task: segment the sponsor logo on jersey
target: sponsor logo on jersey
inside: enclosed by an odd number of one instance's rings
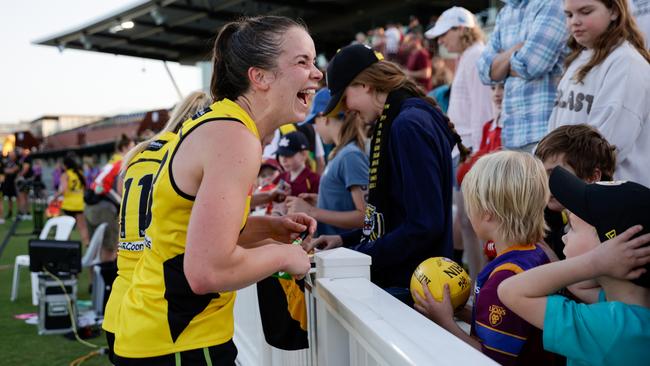
[[[120,250],[136,252],[144,250],[145,245],[145,241],[139,241],[137,242],[120,242],[118,245],[118,249]]]
[[[144,242],[145,247],[149,249],[151,249],[152,245],[152,242],[150,237],[145,235]]]
[[[192,120],[193,118],[194,120],[199,118],[207,113],[212,111],[213,110],[209,107],[206,107],[206,108],[199,111],[192,116]]]
[[[163,140],[154,140],[156,141],[152,141],[147,148],[147,150],[152,151],[159,151],[165,145],[167,141]]]

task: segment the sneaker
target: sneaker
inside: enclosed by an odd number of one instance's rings
[[[5,220],[2,218],[0,218],[0,225],[5,223]]]
[[[28,214],[21,214],[23,215],[19,215],[21,216],[21,220],[25,221],[30,220],[32,220],[32,215]]]

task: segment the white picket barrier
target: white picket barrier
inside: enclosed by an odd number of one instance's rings
[[[235,310],[235,341],[239,350],[238,364],[245,366],[252,365],[273,366],[277,365],[326,366],[405,365],[495,365],[494,362],[370,282],[370,257],[344,247],[316,254],[316,270],[306,284],[310,346],[309,350],[288,352],[269,347],[264,341],[254,285],[239,292]]]

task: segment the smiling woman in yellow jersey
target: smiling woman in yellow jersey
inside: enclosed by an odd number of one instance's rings
[[[258,281],[279,270],[301,277],[310,269],[309,259],[301,247],[287,244],[302,231],[314,232],[317,222],[302,213],[282,217],[258,217],[247,219],[251,193],[261,162],[261,139],[288,121],[295,122],[305,118],[310,100],[322,75],[314,65],[315,53],[313,42],[303,25],[284,17],[264,16],[244,19],[224,25],[215,42],[211,91],[215,103],[184,123],[177,135],[172,139],[154,180],[151,201],[151,223],[147,229],[145,250],[133,273],[132,284],[125,294],[120,308],[115,343],[115,365],[234,364],[237,352],[232,340],[234,329],[233,310],[235,291]]]
[[[154,175],[159,170],[160,164],[168,146],[167,142],[174,137],[183,122],[199,111],[208,106],[210,99],[204,92],[196,91],[191,93],[175,107],[165,127],[155,136],[131,149],[125,157],[122,167],[123,179],[122,199],[119,214],[119,240],[117,258],[118,273],[112,287],[105,311],[102,327],[106,332],[109,351],[109,359],[113,360],[114,333],[117,329],[117,317],[122,299],[131,282],[133,270],[144,249],[144,232],[150,221],[149,202]]]

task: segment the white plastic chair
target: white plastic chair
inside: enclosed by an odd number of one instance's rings
[[[101,223],[95,230],[90,240],[87,250],[82,259],[82,267],[87,268],[92,266],[100,262],[100,252],[101,246],[104,236],[105,231],[108,224],[106,223]]]
[[[76,221],[74,217],[68,216],[60,216],[48,220],[42,230],[39,236],[39,240],[45,240],[49,236],[49,232],[54,228],[56,230],[54,240],[68,240],[75,225]],[[16,300],[17,296],[19,281],[19,273],[20,267],[29,267],[30,263],[29,255],[17,255],[15,260],[12,284],[11,297],[12,302]],[[38,273],[34,271],[31,275],[32,297],[32,304],[37,307],[38,304]]]
[[[92,267],[93,274],[92,281],[92,292],[91,299],[93,308],[95,311],[96,315],[102,315],[103,313],[104,290],[105,284],[101,272],[100,266],[98,265],[101,261],[100,257],[101,247],[104,237],[105,231],[108,225],[107,223],[101,223],[95,230],[91,239],[87,250],[82,260],[82,267],[87,268]]]

